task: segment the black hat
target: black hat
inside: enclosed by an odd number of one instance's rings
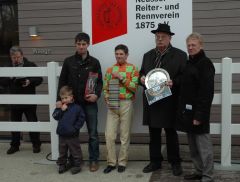
[[[164,32],[170,35],[175,35],[175,33],[171,32],[170,27],[168,24],[163,24],[159,23],[158,26],[159,27],[155,30],[150,31],[154,34],[158,32]]]

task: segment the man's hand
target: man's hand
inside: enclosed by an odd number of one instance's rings
[[[117,72],[113,72],[112,74],[114,77],[120,79],[118,80],[123,80],[123,77]]]
[[[109,105],[109,98],[107,97],[104,98],[106,104]]]
[[[147,77],[143,76],[140,78],[140,80],[143,86],[144,84],[145,86],[145,78]]]
[[[193,120],[193,125],[197,126],[201,124],[201,121],[195,120]]]
[[[30,85],[30,81],[31,80],[27,79],[23,82],[22,87],[26,87]]]
[[[89,94],[85,96],[85,100],[89,102],[96,102],[98,98],[99,97],[95,94]]]
[[[172,88],[173,84],[173,81],[171,80],[168,81],[167,80],[165,84],[171,88]]]

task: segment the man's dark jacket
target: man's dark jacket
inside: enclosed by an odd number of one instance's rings
[[[95,58],[89,55],[89,52],[88,54],[86,58],[87,59],[82,60],[82,57],[76,53],[76,54],[65,59],[62,68],[59,80],[58,89],[58,94],[60,89],[60,88],[66,85],[72,87],[75,100],[75,102],[82,105],[87,104],[91,104],[84,99],[85,93],[85,89],[88,77],[89,76],[89,72],[98,73],[98,77],[95,90],[95,94],[99,97],[101,96],[102,87],[103,85],[101,67],[99,61]],[[60,97],[58,96],[57,100],[60,101]]]
[[[181,75],[186,63],[187,58],[187,54],[183,51],[179,49],[172,47],[170,44],[167,51],[163,56],[162,54],[161,64],[160,68],[165,69],[169,73],[171,81],[173,79],[172,95],[161,100],[156,102],[149,106],[144,91],[143,94],[143,124],[148,125],[153,128],[172,128],[175,126],[176,114],[177,104],[177,100],[179,88],[180,75]],[[153,70],[156,66],[156,61],[157,53],[156,49],[153,49],[144,54],[141,68],[140,73],[140,78],[147,75],[149,71]],[[143,88],[146,89],[146,87]]]
[[[0,84],[6,88],[10,94],[36,94],[36,87],[41,84],[43,80],[42,77],[23,77],[25,78],[14,77],[12,78],[6,77],[0,79]],[[34,63],[29,61],[25,58],[23,58],[23,63],[22,67],[35,67],[38,66]],[[12,105],[13,108],[23,108],[35,106],[37,105]],[[23,82],[27,79],[31,82],[30,83],[28,86],[24,87],[22,86]],[[13,67],[13,66],[10,61],[9,63],[4,66],[6,67]]]
[[[54,119],[58,121],[57,131],[56,129],[56,131],[58,135],[65,137],[70,137],[79,136],[79,132],[83,125],[85,121],[85,115],[83,110],[81,106],[74,103],[70,103],[72,104],[68,104],[68,107],[66,111],[62,111],[61,108],[56,108],[53,113],[52,115]]]
[[[215,69],[210,59],[206,57],[204,51],[200,51],[198,54],[193,57],[189,57],[189,61],[188,61],[181,80],[181,89],[180,93],[179,102],[178,118],[176,124],[177,129],[181,131],[198,134],[209,133],[210,127],[210,122],[209,124],[210,116],[210,111],[212,102],[214,95],[214,81]],[[200,121],[201,123],[200,125],[196,126],[193,125],[193,119]]]

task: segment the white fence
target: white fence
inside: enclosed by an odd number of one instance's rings
[[[51,143],[52,159],[58,159],[58,137],[56,134],[56,130],[57,122],[53,119],[51,115],[55,107],[56,102],[57,84],[58,82],[57,77],[59,76],[61,68],[58,64],[59,63],[51,62],[45,67],[22,67],[18,68],[12,67],[0,67],[0,77],[22,77],[26,76],[37,77],[39,76],[48,78],[48,95],[16,95],[10,94],[12,95],[6,94],[0,95],[0,104],[32,104],[45,105],[49,105],[49,114],[50,122],[10,122],[8,121],[4,122],[0,122],[0,131],[29,131],[50,132],[51,136]]]
[[[0,77],[30,76],[35,77],[35,76],[48,77],[48,94],[46,95],[11,95],[4,94],[0,96],[0,104],[28,104],[49,105],[50,122],[12,122],[6,121],[0,122],[0,131],[29,131],[50,132],[51,136],[51,143],[52,159],[57,159],[58,155],[58,138],[56,134],[56,128],[57,122],[53,119],[51,115],[55,106],[56,101],[57,83],[57,79],[60,73],[61,67],[59,67],[58,63],[51,62],[45,67],[33,67],[29,68],[25,67],[19,68],[8,68],[4,67],[0,68]],[[232,111],[232,105],[240,104],[240,94],[232,94],[232,74],[236,73],[240,74],[240,63],[232,63],[232,59],[228,58],[224,58],[221,63],[215,63],[216,74],[222,74],[222,93],[214,95],[213,104],[217,105],[221,105],[221,123],[211,123],[211,134],[221,134],[221,166],[231,166],[231,135],[240,135],[240,124],[232,124],[231,120],[232,116],[231,109]]]

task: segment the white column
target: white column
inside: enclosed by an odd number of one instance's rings
[[[57,74],[57,69],[59,65],[58,63],[54,62],[50,62],[47,64],[48,70],[48,83],[49,101],[49,110],[51,131],[50,133],[51,135],[51,144],[52,160],[56,160],[57,159],[59,155],[58,150],[58,145],[59,141],[58,140],[58,135],[56,134],[57,120],[56,122],[52,116],[52,114],[54,110],[56,105],[57,87],[58,83]]]
[[[222,94],[221,113],[221,165],[224,166],[231,166],[231,121],[232,111],[231,113],[232,107],[232,100],[231,102],[232,94],[232,59],[230,58],[223,58],[222,61]]]

